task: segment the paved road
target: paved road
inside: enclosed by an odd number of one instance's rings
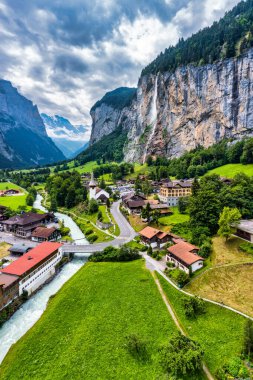
[[[80,254],[85,253],[83,254],[92,253],[98,251],[102,251],[105,247],[111,246],[118,247],[134,239],[137,234],[126,219],[122,214],[119,209],[120,201],[113,203],[111,207],[111,212],[115,220],[119,227],[120,231],[120,235],[114,240],[102,243],[93,244],[85,245],[65,244],[62,249],[64,253],[76,253]]]

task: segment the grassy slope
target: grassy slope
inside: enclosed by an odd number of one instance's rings
[[[85,265],[74,277],[70,279],[50,302],[47,310],[36,324],[18,343],[14,345],[5,359],[0,369],[0,380],[61,379],[151,379],[162,378],[161,368],[157,363],[155,355],[158,347],[167,341],[176,328],[170,318],[151,275],[144,267],[143,260],[129,263],[101,263]],[[141,362],[133,358],[124,347],[126,335],[136,333],[146,341],[151,359],[146,362]]]
[[[173,214],[168,216],[161,217],[159,220],[159,222],[163,225],[172,225],[189,221],[189,215],[187,214],[180,214],[178,210],[178,207],[171,207],[171,209],[173,212]]]
[[[0,197],[0,205],[6,206],[11,208],[11,209],[15,210],[20,206],[26,206],[26,194],[22,194],[24,195],[16,195],[10,196]],[[17,185],[10,182],[0,182],[0,190],[4,190],[7,188],[11,189],[11,188],[20,190],[21,193],[24,193],[24,189],[21,188]],[[30,209],[30,207],[27,208]]]
[[[22,189],[17,185],[13,183],[9,182],[0,182],[0,190],[13,189],[17,189],[22,192],[24,192],[24,190]]]
[[[235,308],[249,315],[253,316],[253,285],[252,281],[253,273],[253,255],[243,252],[239,249],[239,246],[243,241],[237,238],[231,238],[227,243],[222,239],[216,236],[213,240],[213,252],[211,258],[212,269],[210,269],[195,278],[186,288],[188,290],[193,293],[225,304]]]
[[[192,338],[199,342],[203,347],[205,354],[204,358],[210,370],[214,373],[228,359],[239,354],[241,350],[242,344],[243,331],[245,322],[246,319],[228,310],[222,308],[218,306],[206,303],[206,313],[197,317],[196,319],[186,319],[184,312],[184,299],[187,297],[178,291],[167,282],[162,276],[158,275],[160,282],[185,332]]]
[[[229,164],[222,166],[209,171],[208,171],[206,175],[216,174],[229,178],[233,178],[236,174],[240,173],[244,173],[249,176],[253,176],[253,164],[244,165],[240,164]]]

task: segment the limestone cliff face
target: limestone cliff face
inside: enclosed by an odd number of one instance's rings
[[[48,136],[43,122],[41,118],[36,105],[18,93],[17,89],[13,87],[10,81],[0,80],[0,168],[19,168],[49,163],[64,159],[63,155]]]
[[[241,139],[245,136],[253,136],[253,50],[251,49],[242,57],[228,59],[215,64],[198,67],[190,66],[180,67],[173,73],[168,72],[161,74],[144,76],[140,78],[136,96],[128,107],[119,113],[111,109],[108,113],[112,122],[108,123],[98,115],[93,119],[94,123],[93,127],[99,124],[100,138],[111,131],[120,123],[128,130],[128,137],[124,150],[125,160],[143,162],[148,155],[165,155],[169,157],[177,157],[199,145],[207,147],[225,138]]]

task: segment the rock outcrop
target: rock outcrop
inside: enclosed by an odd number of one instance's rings
[[[32,102],[18,93],[17,89],[13,87],[10,81],[0,80],[0,168],[19,168],[28,167],[55,162],[65,158],[61,151],[57,148],[53,142],[48,136],[44,125],[37,108]]]
[[[92,135],[99,125],[97,139],[109,133],[120,124],[129,131],[124,150],[125,160],[143,162],[148,155],[158,156],[177,157],[199,145],[207,147],[225,138],[240,139],[246,136],[253,136],[253,49],[251,49],[241,57],[223,60],[213,64],[195,67],[191,65],[178,68],[174,73],[168,72],[156,75],[152,74],[141,77],[138,84],[137,95],[126,108],[120,111],[111,107],[109,111],[106,106],[100,105],[100,110],[105,109],[111,124],[106,123],[106,116],[96,115],[93,119],[93,126]]]

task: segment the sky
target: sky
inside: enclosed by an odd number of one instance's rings
[[[236,0],[98,0],[0,0],[0,58],[1,78],[8,80],[24,95],[38,105],[40,111],[52,115],[57,114],[65,117],[75,124],[91,124],[89,113],[90,107],[107,92],[122,86],[136,87],[142,69],[167,47],[177,42],[180,37],[187,37],[218,19],[240,1]]]

